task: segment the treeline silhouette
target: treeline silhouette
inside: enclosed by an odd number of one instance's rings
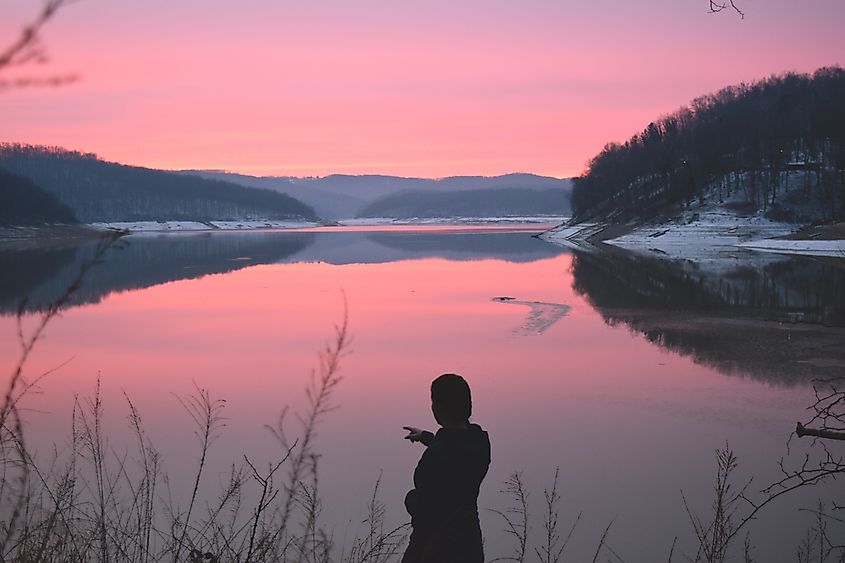
[[[7,172],[0,168],[0,227],[7,226],[30,226],[53,223],[72,224],[77,222],[72,210],[64,204],[54,195],[43,190],[27,179]]]
[[[654,122],[623,144],[611,143],[589,162],[587,173],[574,180],[573,217],[579,221],[591,219],[624,220],[635,217],[648,218],[668,209],[711,198],[725,202],[729,196],[755,210],[765,210],[772,218],[797,221],[824,221],[843,218],[845,212],[845,70],[838,66],[822,68],[811,74],[787,73],[754,83],[728,87],[714,94],[703,96],[677,111]]]
[[[98,222],[160,220],[193,220],[197,221],[259,219],[316,219],[314,209],[289,196],[263,189],[246,187],[229,182],[212,180],[158,170],[124,165],[103,161],[93,154],[70,151],[61,148],[15,144],[0,144],[0,167],[28,179],[41,188],[51,193],[72,210],[80,222]]]
[[[489,188],[458,191],[437,191],[407,190],[380,198],[367,205],[357,216],[362,217],[388,217],[405,218],[426,217],[497,217],[547,215],[568,215],[570,211],[569,193],[562,189],[537,189],[514,187]]]

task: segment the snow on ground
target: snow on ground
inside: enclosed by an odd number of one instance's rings
[[[566,221],[569,217],[557,216],[505,216],[503,217],[453,217],[431,218],[404,218],[400,219],[384,217],[342,219],[337,222],[344,226],[351,226],[396,225],[449,225],[456,224],[460,225],[467,224],[554,224]]]
[[[566,247],[582,249],[586,240],[602,231],[607,225],[600,223],[593,223],[585,222],[574,225],[561,224],[541,234],[540,238]]]
[[[268,229],[266,228],[279,229],[298,228],[315,227],[321,224],[316,222],[299,221],[263,220],[256,221],[209,221],[210,224],[219,229],[226,230],[251,229]]]
[[[748,249],[781,254],[799,254],[819,256],[828,256],[841,258],[845,258],[845,240],[793,240],[771,239],[762,239],[738,244],[738,246]]]
[[[299,221],[259,220],[245,221],[210,221],[206,222],[190,221],[151,221],[92,223],[91,227],[99,229],[109,229],[126,230],[132,232],[161,232],[184,231],[221,230],[276,229],[314,227],[319,223]]]
[[[342,226],[366,226],[389,225],[394,223],[395,219],[384,217],[374,217],[370,218],[359,218],[341,219],[337,222]]]
[[[825,240],[836,236],[802,240],[780,240],[779,238],[797,231],[804,225],[769,220],[761,211],[751,215],[735,213],[732,209],[741,209],[746,206],[746,194],[744,189],[728,189],[714,184],[703,202],[695,202],[677,217],[648,225],[595,223],[563,224],[544,233],[541,238],[569,247],[588,251],[597,249],[594,240],[635,252],[668,258],[690,260],[700,264],[705,261],[734,260],[745,251],[760,251],[774,253],[845,257],[845,240]],[[789,189],[784,191],[784,196],[802,187],[808,179],[802,174],[794,173],[786,177]],[[791,202],[788,206],[803,211],[803,216],[811,217],[810,209]],[[614,233],[625,233],[614,237]]]
[[[90,224],[91,227],[99,229],[108,229],[127,230],[133,232],[142,232],[197,230],[209,229],[209,226],[201,222],[185,221],[169,221],[165,222],[149,221],[137,221],[135,222],[98,222]]]
[[[98,229],[111,229],[126,230],[134,233],[155,232],[218,230],[282,229],[315,227],[323,225],[317,222],[270,220],[243,220],[241,221],[147,221],[125,222],[103,222],[93,223],[89,226]],[[563,222],[569,218],[558,216],[527,216],[523,217],[482,217],[460,218],[412,218],[408,219],[378,218],[345,219],[337,223],[344,226],[416,225],[507,224],[541,224],[545,225]]]
[[[761,215],[740,216],[720,206],[691,213],[686,213],[667,223],[639,227],[627,234],[603,242],[634,251],[643,251],[664,254],[672,258],[705,259],[736,252],[737,246],[743,243],[761,239],[768,239],[789,234],[796,230],[796,225],[769,220]]]
[[[774,253],[840,257],[845,259],[845,240],[784,240],[776,238],[795,232],[800,226],[795,224],[773,221],[759,214],[749,216],[739,215],[719,206],[710,206],[686,213],[667,222],[640,226],[625,234],[602,242],[634,252],[663,256],[667,258],[691,260],[698,263],[737,258],[736,254],[743,249]],[[542,238],[569,247],[590,250],[583,243],[609,226],[601,223],[582,223],[574,225],[561,225],[543,234]]]

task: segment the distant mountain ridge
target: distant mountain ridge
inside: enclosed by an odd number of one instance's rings
[[[550,216],[567,216],[570,212],[570,198],[568,192],[562,189],[555,190],[512,187],[475,189],[447,192],[414,190],[395,193],[378,199],[368,205],[359,213],[359,217],[389,217],[398,218],[481,217]]]
[[[336,174],[323,177],[259,177],[215,171],[164,171],[104,161],[95,155],[53,147],[0,143],[0,169],[28,180],[32,192],[41,189],[69,208],[72,214],[81,223],[108,223],[158,221],[192,221],[197,222],[226,221],[348,219],[359,217],[424,218],[452,218],[554,216],[569,215],[572,181],[522,173],[489,177],[477,176],[457,176],[438,179],[411,178],[381,175],[352,175]]]
[[[264,219],[316,220],[316,214],[312,208],[287,195],[266,190],[246,187],[237,183],[193,177],[172,172],[119,164],[101,160],[96,155],[57,148],[16,144],[0,144],[0,168],[27,179],[35,185],[54,196],[71,210],[78,220],[84,223],[129,221],[190,220],[194,221]]]
[[[321,217],[328,219],[343,219],[364,216],[373,216],[367,209],[383,198],[392,198],[402,194],[444,194],[421,196],[419,200],[427,207],[440,206],[446,210],[455,198],[451,193],[476,190],[477,205],[473,206],[471,198],[467,198],[458,215],[470,217],[485,216],[512,216],[525,214],[501,205],[507,198],[496,190],[524,189],[523,195],[522,208],[532,210],[529,214],[544,215],[568,214],[572,181],[523,173],[515,173],[491,177],[477,176],[456,176],[439,179],[412,178],[382,175],[355,175],[335,174],[323,177],[306,178],[284,177],[260,177],[217,171],[188,170],[183,173],[210,179],[221,179],[239,183],[246,186],[266,188],[290,195],[312,206]],[[430,215],[413,212],[406,206],[401,217],[425,217]],[[557,192],[564,195],[556,199],[544,192]],[[457,216],[450,210],[444,217]],[[406,205],[413,205],[413,197]],[[548,206],[553,200],[554,208]]]

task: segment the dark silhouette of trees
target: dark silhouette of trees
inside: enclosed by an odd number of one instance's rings
[[[609,144],[588,163],[588,172],[576,179],[573,195],[573,212],[577,220],[596,218],[608,220],[636,217],[650,217],[672,206],[683,206],[713,198],[721,202],[738,192],[750,208],[764,210],[777,219],[816,221],[838,220],[845,216],[845,103],[845,70],[837,66],[822,68],[811,74],[788,73],[750,84],[739,84],[696,99],[689,105],[650,124],[623,144]],[[801,180],[799,189],[795,187],[796,178]]]
[[[228,182],[205,179],[193,176],[102,161],[96,155],[70,151],[55,147],[44,147],[14,144],[0,144],[0,166],[15,174],[26,177],[45,190],[53,194],[72,209],[78,219],[83,222],[99,222],[161,220],[191,220],[195,221],[261,219],[317,219],[313,209],[290,196],[264,189],[246,187]]]
[[[72,210],[53,195],[43,190],[25,178],[20,177],[0,169],[0,227],[7,226],[25,226],[40,225],[49,223],[72,224],[77,222]]]

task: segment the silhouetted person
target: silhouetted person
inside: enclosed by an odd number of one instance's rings
[[[490,463],[490,445],[488,435],[480,426],[469,422],[472,408],[470,388],[461,375],[445,374],[435,379],[431,386],[432,413],[441,427],[436,434],[413,427],[403,427],[410,432],[405,438],[413,442],[420,442],[427,446],[414,472],[414,488],[406,494],[405,505],[411,517],[413,530],[402,563],[484,563],[482,539],[478,516],[477,500],[480,485],[486,474]]]

